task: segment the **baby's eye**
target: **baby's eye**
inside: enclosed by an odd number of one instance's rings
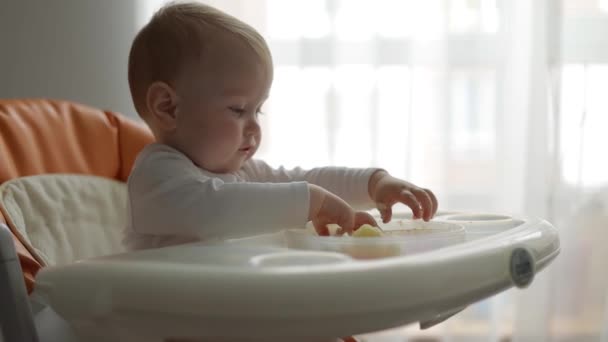
[[[266,113],[261,109],[263,108],[258,108],[256,111],[256,115],[263,115]]]
[[[245,114],[245,109],[237,107],[229,107],[229,111],[230,110],[234,113],[238,115],[239,117]]]

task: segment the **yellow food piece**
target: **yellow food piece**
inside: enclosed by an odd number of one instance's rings
[[[342,248],[343,253],[347,254],[356,259],[373,259],[382,258],[400,255],[401,253],[399,246],[391,243],[368,244],[361,241],[361,243],[356,243],[352,245],[346,246]],[[353,232],[352,237],[381,237],[385,236],[383,231],[380,228],[372,226],[368,224],[364,224],[355,231]]]
[[[383,232],[377,227],[372,226],[368,224],[364,224],[354,231],[352,235],[354,237],[379,237],[383,236]]]

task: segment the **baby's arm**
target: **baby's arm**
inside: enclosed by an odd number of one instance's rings
[[[385,171],[381,169],[369,168],[365,169],[338,167],[325,167],[306,170],[299,168],[288,170],[283,168],[273,169],[262,161],[257,160],[249,162],[244,169],[247,174],[262,181],[306,181],[320,186],[339,196],[354,207],[364,209],[378,208],[384,222],[390,221],[392,214],[392,206],[396,203],[400,202],[411,208],[414,218],[422,218],[428,221],[433,217],[437,210],[438,204],[435,195],[428,189],[421,188],[411,183],[392,177]]]
[[[376,223],[369,215],[354,213],[351,207],[338,197],[317,186],[303,182],[262,183],[258,182],[224,182],[217,175],[209,174],[199,169],[186,156],[167,146],[156,144],[147,147],[139,157],[128,181],[129,201],[132,230],[139,234],[155,236],[179,236],[190,239],[222,239],[271,232],[295,226],[303,226],[306,221],[311,220],[322,234],[327,233],[325,224],[334,223],[342,225],[346,231],[351,231],[357,223]]]
[[[135,230],[139,233],[157,235],[175,235],[195,237],[203,240],[248,236],[276,231],[290,227],[303,226],[307,220],[311,220],[320,235],[329,235],[326,225],[333,223],[340,225],[344,232],[350,232],[364,223],[376,225],[375,220],[368,214],[354,211],[348,204],[338,197],[317,186],[303,182],[281,183],[225,183],[216,178],[210,178],[204,181],[193,179],[186,179],[180,184],[168,185],[148,194],[146,200],[132,204],[133,211],[147,214],[133,217]]]
[[[155,145],[147,148],[136,163],[128,182],[129,200],[132,229],[139,234],[160,235],[175,235],[200,239],[223,238],[250,235],[303,225],[309,217],[309,185],[304,182],[280,183],[229,183],[204,172],[198,168],[185,156],[167,146]]]
[[[323,167],[306,170],[299,168],[288,170],[282,167],[275,169],[271,167],[261,160],[252,160],[245,165],[242,171],[244,177],[253,181],[266,182],[282,182],[305,181],[319,186],[338,196],[355,208],[360,209],[370,209],[374,207],[374,203],[369,196],[369,181],[372,174],[379,170],[374,168]]]
[[[225,183],[216,178],[202,179],[180,179],[180,182],[168,182],[156,188],[141,194],[138,201],[131,200],[132,213],[141,213],[132,217],[135,231],[143,234],[192,236],[202,239],[225,238],[244,236],[270,232],[302,224],[308,219],[308,184],[303,182],[270,184],[256,183]]]

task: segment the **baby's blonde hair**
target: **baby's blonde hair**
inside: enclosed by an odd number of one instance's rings
[[[176,77],[181,72],[184,65],[195,62],[205,55],[205,45],[218,33],[227,33],[240,39],[247,44],[268,68],[272,72],[272,59],[270,51],[264,39],[254,28],[234,17],[207,5],[195,2],[172,2],[156,12],[148,24],[141,29],[133,41],[129,55],[128,68],[128,80],[132,98],[136,109],[140,116],[145,119],[146,107],[146,97],[149,86],[156,81],[161,81],[173,86]]]

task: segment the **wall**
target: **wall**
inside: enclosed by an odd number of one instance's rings
[[[127,58],[131,41],[136,31],[136,1],[108,0],[101,1],[89,0],[55,0],[51,1],[21,0],[0,0],[0,98],[45,97],[67,99],[106,109],[117,111],[130,115],[135,115],[129,94],[127,78]]]

